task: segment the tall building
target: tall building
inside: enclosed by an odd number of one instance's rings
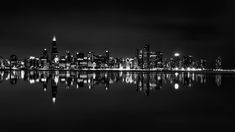
[[[138,64],[140,69],[143,69],[143,50],[140,50],[138,53]]]
[[[50,68],[49,67],[49,58],[48,54],[47,49],[44,49],[42,55],[42,57],[40,59],[40,67],[46,69]]]
[[[156,59],[156,64],[157,62],[156,67],[159,68],[163,68],[163,53],[161,52],[156,52],[156,56],[157,54]]]
[[[94,56],[93,52],[89,51],[87,56],[87,60],[90,62],[93,62],[94,60]]]
[[[178,52],[174,53],[174,67],[176,68],[180,68],[181,66],[181,60],[180,53],[176,53]]]
[[[148,69],[150,64],[149,62],[150,52],[150,46],[147,44],[145,44],[143,54],[143,67],[144,69]]]
[[[52,63],[56,63],[55,62],[56,57],[58,57],[58,52],[56,44],[56,38],[57,37],[53,36],[52,43],[51,55],[51,59]]]
[[[109,61],[110,54],[108,50],[106,50],[105,53],[105,58],[108,63]]]
[[[149,56],[150,61],[149,59],[150,63],[150,68],[156,68],[157,64],[156,66],[157,62],[156,64],[157,60],[157,53],[155,52],[150,52],[150,58]]]
[[[217,57],[216,59],[215,68],[217,69],[221,69],[222,67],[222,61],[221,57]]]
[[[200,61],[200,68],[202,69],[206,69],[206,59],[205,58],[201,58]]]
[[[93,52],[89,51],[87,57],[87,66],[90,68],[94,67],[93,64],[94,60],[94,56]]]
[[[193,57],[191,56],[184,56],[183,59],[183,67],[186,68],[191,68],[193,65]]]
[[[48,60],[49,59],[47,49],[43,49],[43,54],[42,58]]]

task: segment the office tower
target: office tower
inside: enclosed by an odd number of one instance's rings
[[[149,59],[150,63],[150,68],[156,68],[157,64],[157,53],[155,52],[150,52],[150,59],[149,57],[150,61]]]
[[[143,54],[143,67],[144,69],[148,69],[149,67],[149,62],[150,52],[150,48],[148,44],[145,44]]]
[[[42,58],[48,60],[49,59],[47,49],[43,49],[43,51]]]
[[[217,57],[216,59],[215,66],[216,69],[221,69],[222,67],[222,61],[221,57]]]
[[[72,63],[73,62],[73,58],[70,52],[70,51],[67,50],[66,53],[65,57],[66,61],[66,63]]]
[[[206,69],[206,62],[207,62],[205,58],[201,58],[200,61],[200,68],[202,69]]]
[[[47,49],[43,49],[42,56],[40,59],[40,67],[46,69],[50,68],[49,67],[49,62],[48,64],[49,59],[48,61],[49,57],[48,54]]]
[[[143,69],[143,52],[144,51],[140,50],[138,56],[138,64],[140,69]]]
[[[55,60],[58,56],[58,52],[56,44],[56,38],[57,37],[53,36],[52,43],[51,56],[51,62],[54,63],[55,63],[56,60]]]
[[[107,49],[105,52],[105,61],[109,68],[109,63],[110,53]]]
[[[139,49],[136,49],[136,51],[134,59],[134,69],[139,69]]]
[[[159,68],[163,68],[163,53],[161,52],[156,52],[156,56],[157,54],[156,59],[156,67]]]
[[[183,67],[186,68],[191,68],[193,65],[193,57],[191,56],[184,56],[183,59]]]
[[[174,65],[175,68],[180,68],[181,61],[180,54],[181,53],[174,53],[174,59],[173,57],[174,61],[175,64]]]
[[[94,57],[93,52],[89,51],[87,57],[87,64],[88,68],[93,68],[94,67],[93,63],[94,61]]]
[[[93,52],[89,51],[87,57],[88,62],[93,62],[94,60],[94,56]]]

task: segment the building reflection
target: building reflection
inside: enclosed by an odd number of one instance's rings
[[[104,90],[109,90],[112,84],[121,83],[135,85],[136,91],[140,93],[144,93],[148,97],[153,91],[157,91],[163,88],[163,84],[164,85],[171,88],[171,91],[176,92],[180,91],[184,87],[192,87],[196,82],[201,84],[206,83],[206,74],[197,74],[190,72],[174,72],[170,73],[158,72],[90,72],[68,71],[0,71],[0,83],[7,80],[13,85],[17,84],[18,80],[22,80],[26,81],[30,84],[41,83],[43,92],[47,92],[50,84],[51,86],[52,100],[55,104],[57,92],[59,85],[63,86],[67,89],[74,88],[78,89],[83,87],[87,87],[90,91],[97,86],[103,86]],[[221,84],[221,75],[216,75],[216,83],[219,87]]]

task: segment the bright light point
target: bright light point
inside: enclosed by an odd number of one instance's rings
[[[53,37],[53,41],[57,41],[56,40],[55,34]]]
[[[43,91],[46,92],[47,90],[47,88],[44,88]]]
[[[174,56],[176,57],[180,56],[180,53],[175,53]]]
[[[53,97],[52,100],[54,104],[56,101],[56,97]]]
[[[177,72],[176,71],[175,76],[178,76],[180,74]]]
[[[179,89],[179,85],[180,84],[176,83],[174,85],[175,90],[178,90]]]

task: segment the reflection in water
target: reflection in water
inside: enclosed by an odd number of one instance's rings
[[[135,85],[137,92],[144,92],[146,96],[149,96],[151,91],[155,90],[159,90],[165,85],[169,86],[171,92],[175,93],[179,93],[183,87],[191,87],[195,83],[199,83],[203,84],[206,83],[206,78],[205,74],[197,74],[189,72],[161,73],[163,72],[103,72],[89,72],[67,71],[0,71],[0,83],[5,80],[9,80],[12,85],[16,85],[18,80],[23,80],[28,82],[31,84],[37,83],[41,83],[44,92],[46,92],[50,82],[52,93],[52,102],[56,102],[57,89],[60,84],[65,84],[67,90],[73,86],[77,88],[86,87],[91,90],[96,86],[101,85],[103,86],[105,90],[109,90],[111,85],[115,83],[119,83],[130,84]],[[221,75],[215,75],[215,79],[217,86],[221,86]]]
[[[222,75],[221,74],[217,74],[216,76],[215,74],[215,81],[217,86],[220,87],[221,85],[221,81]]]

